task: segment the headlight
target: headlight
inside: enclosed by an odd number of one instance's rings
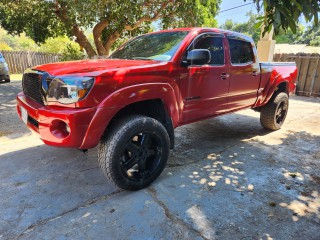
[[[83,99],[87,95],[89,91],[92,87],[94,82],[94,79],[90,77],[55,77],[50,83],[47,94],[47,101],[51,102],[54,101],[54,102],[58,101],[59,103],[66,104],[74,103],[79,101]]]

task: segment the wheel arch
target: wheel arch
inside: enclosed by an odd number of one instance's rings
[[[179,119],[178,101],[177,100],[174,89],[168,83],[160,83],[158,84],[146,84],[136,85],[120,89],[109,96],[101,103],[97,109],[96,113],[91,122],[86,133],[80,149],[86,149],[95,147],[99,142],[101,138],[117,119],[125,114],[139,114],[155,118],[163,124],[168,132],[170,139],[170,147],[174,148],[174,128],[178,125]]]
[[[126,116],[131,115],[141,115],[153,118],[163,124],[168,133],[170,140],[170,148],[173,149],[174,147],[174,128],[172,120],[168,112],[162,99],[156,98],[158,99],[153,99],[145,100],[137,102],[134,102],[124,107],[117,112],[110,121],[106,128],[105,132],[106,134],[111,127],[120,119]]]
[[[289,82],[286,80],[284,80],[280,82],[272,82],[274,83],[270,86],[265,87],[268,89],[265,94],[265,97],[259,96],[261,97],[258,97],[256,102],[253,108],[256,111],[260,111],[260,108],[264,106],[274,98],[279,92],[283,92],[287,94],[289,97]]]
[[[288,81],[284,81],[280,83],[279,83],[276,88],[273,94],[274,95],[276,94],[274,93],[285,92],[288,96],[289,94],[289,85]]]

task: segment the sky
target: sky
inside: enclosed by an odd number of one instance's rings
[[[248,5],[244,6],[234,9],[223,12],[217,15],[216,18],[218,22],[218,26],[222,25],[227,19],[231,19],[235,22],[241,23],[246,21],[250,18],[246,16],[247,15],[245,14],[251,11],[254,13],[258,13],[257,12],[256,8],[252,1],[248,0],[246,2],[243,0],[222,0],[222,4],[220,6],[220,11],[222,11],[235,7],[245,4],[246,4],[250,4]],[[251,4],[248,3],[253,3]]]

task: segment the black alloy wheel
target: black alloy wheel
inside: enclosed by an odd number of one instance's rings
[[[133,115],[122,118],[113,125],[102,139],[99,146],[99,151],[98,158],[100,167],[107,178],[114,184],[122,189],[131,190],[137,190],[145,187],[152,183],[162,172],[166,164],[169,155],[170,143],[169,137],[167,131],[161,123],[155,119],[149,117],[138,115]]]
[[[146,131],[137,134],[131,137],[124,147],[122,156],[120,164],[122,172],[130,179],[134,181],[142,181],[149,178],[155,171],[159,165],[161,160],[163,144],[161,140],[158,135],[152,132],[146,132]]]
[[[277,92],[270,100],[267,105],[266,105],[261,109],[260,120],[262,126],[267,129],[272,130],[276,130],[280,129],[284,122],[286,118],[288,112],[289,102],[287,93],[283,92]]]

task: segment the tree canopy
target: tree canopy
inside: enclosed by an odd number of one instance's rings
[[[219,27],[223,29],[230,30],[242,33],[252,37],[255,43],[257,43],[260,38],[261,30],[262,29],[258,28],[257,29],[253,26],[258,22],[258,19],[260,15],[250,12],[246,14],[249,18],[246,22],[239,23],[235,22],[231,19],[228,19],[224,22],[226,23],[221,24]]]
[[[66,35],[74,40],[85,50],[89,57],[97,55],[108,55],[112,46],[116,45],[119,38],[124,39],[142,33],[151,31],[152,27],[151,23],[155,22],[161,28],[200,26],[215,27],[217,23],[214,18],[218,13],[221,0],[125,0],[119,1],[111,0],[0,0],[0,25],[11,34],[18,35],[24,32],[37,43],[43,43],[49,38]],[[318,16],[320,9],[320,0],[281,0],[277,1],[271,0],[253,0],[258,9],[263,9],[265,15],[258,20],[265,25],[265,33],[273,27],[277,36],[283,31],[291,30],[296,35],[300,17],[303,16],[307,22],[314,21],[315,26],[318,26]],[[90,30],[93,40],[85,33]],[[320,40],[313,40],[309,42],[315,43]]]
[[[300,44],[305,44],[309,46],[320,46],[320,25],[316,26],[312,25],[305,27],[303,25],[299,24],[296,29],[296,34],[290,29],[286,30],[280,29],[279,33],[275,37],[276,43]],[[231,19],[228,19],[222,24],[218,27],[225,29],[243,33],[247,35],[252,37],[256,44],[260,38],[261,30],[260,28],[257,29],[253,27],[259,20],[258,19],[262,16],[251,12],[246,15],[250,17],[247,21],[240,23],[235,22]]]
[[[263,33],[269,32],[273,26],[276,35],[278,35],[281,29],[285,30],[291,29],[294,34],[296,33],[299,25],[299,20],[302,15],[307,23],[313,21],[314,25],[318,26],[319,22],[320,0],[271,0],[253,0],[259,10],[263,8],[264,16],[260,18],[260,25],[264,24],[265,28]]]
[[[221,0],[123,0],[121,1],[111,0],[16,0],[0,0],[0,25],[11,34],[19,34],[24,32],[39,44],[49,38],[66,34],[70,37],[74,37],[76,42],[85,49],[87,53],[90,57],[96,55],[108,55],[112,46],[119,37],[129,36],[150,31],[150,23],[155,21],[164,28],[188,26],[203,26],[212,27],[216,26],[216,22],[214,18],[218,11]],[[84,31],[87,29],[92,29],[94,41],[94,46],[89,40]]]
[[[320,46],[320,27],[319,25],[317,26],[308,26],[307,28],[301,35],[297,40],[296,43],[301,43],[306,44],[312,46]]]
[[[258,14],[254,14],[250,12],[246,14],[249,18],[247,21],[239,23],[235,22],[231,19],[227,19],[220,27],[224,29],[243,33],[247,35],[252,37],[256,44],[260,38],[261,32],[261,28],[255,28],[254,26],[258,23],[262,16]],[[291,43],[289,44],[298,43],[305,43],[309,45],[312,41],[316,35],[309,31],[308,33],[304,32],[304,28],[302,25],[298,25],[296,33],[293,33],[291,29],[286,30],[280,29],[279,33],[275,37],[276,43]],[[307,42],[307,38],[309,41]]]

